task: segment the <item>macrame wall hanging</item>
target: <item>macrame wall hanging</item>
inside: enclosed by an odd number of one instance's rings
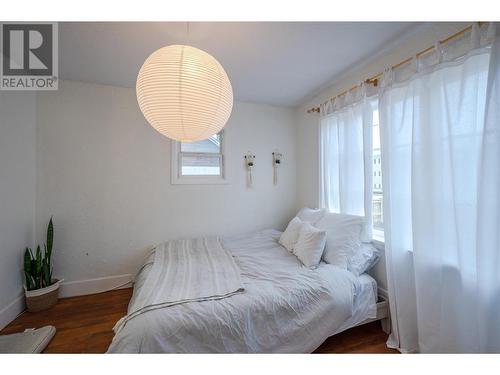
[[[274,185],[277,185],[278,179],[278,174],[277,176],[278,170],[278,166],[281,164],[282,154],[276,151],[272,153],[273,159],[273,181]]]
[[[251,187],[253,182],[252,179],[252,172],[254,165],[255,155],[248,152],[245,156],[244,155],[247,172],[247,186],[250,187]]]

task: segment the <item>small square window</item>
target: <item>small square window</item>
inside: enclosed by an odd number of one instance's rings
[[[226,151],[227,136],[226,131],[222,131],[204,140],[193,142],[182,142],[172,141],[172,149],[171,178],[173,184],[220,184],[227,183],[226,156]]]

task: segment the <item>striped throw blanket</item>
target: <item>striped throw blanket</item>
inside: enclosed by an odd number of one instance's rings
[[[154,261],[150,272],[138,296],[134,298],[133,305],[129,306],[128,315],[121,319],[114,327],[116,333],[125,325],[127,321],[138,315],[154,309],[164,308],[183,303],[222,299],[244,291],[240,278],[240,271],[230,252],[223,248],[218,237],[207,237],[204,238],[169,241],[159,245],[153,249],[154,255]]]

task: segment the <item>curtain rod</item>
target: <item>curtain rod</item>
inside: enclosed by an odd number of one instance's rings
[[[445,44],[467,33],[472,31],[472,25],[469,26],[459,31],[444,39],[439,41],[439,44]],[[380,72],[371,77],[364,80],[364,83],[372,84],[377,87],[379,78],[384,74]],[[326,101],[321,104],[326,104],[327,102],[344,95],[353,90],[359,87],[359,85],[355,85],[349,89],[342,92],[332,97]],[[391,67],[392,69],[396,69],[409,63],[413,60],[413,57],[410,57],[396,64]],[[415,56],[418,58],[434,50],[436,45],[434,45],[418,52]],[[320,112],[320,106],[307,109],[307,113],[311,113]],[[484,24],[486,22],[478,22],[478,25]]]

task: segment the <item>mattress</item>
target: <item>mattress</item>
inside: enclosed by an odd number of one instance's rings
[[[376,299],[376,284],[370,276],[364,274],[357,279],[352,273],[322,262],[316,270],[310,270],[278,243],[281,232],[272,229],[253,233],[222,238],[223,244],[232,254],[241,271],[241,280],[245,289],[243,293],[219,300],[188,303],[150,311],[130,319],[115,336],[108,350],[109,353],[308,353],[314,351],[328,337],[374,316]],[[131,305],[138,292],[144,286],[154,259],[151,255],[136,277]]]

